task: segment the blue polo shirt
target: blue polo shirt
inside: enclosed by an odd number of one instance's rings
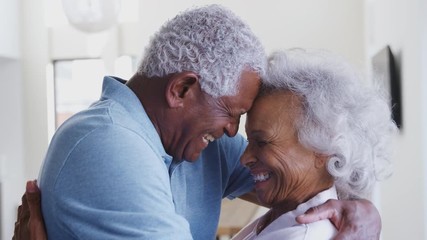
[[[210,239],[214,239],[219,217],[222,197],[235,197],[252,190],[252,181],[248,171],[239,164],[239,159],[247,143],[241,136],[230,138],[225,136],[209,144],[195,163],[181,162],[174,161],[164,150],[159,137],[138,98],[121,80],[105,76],[101,98],[89,108],[73,116],[58,129],[51,142],[40,173],[39,182],[42,193],[42,209],[49,239]]]

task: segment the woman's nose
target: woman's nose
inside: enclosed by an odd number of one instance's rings
[[[251,148],[249,144],[240,158],[240,163],[244,166],[250,168],[254,165],[255,165],[257,161],[251,150]]]

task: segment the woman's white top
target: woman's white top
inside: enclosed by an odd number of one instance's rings
[[[284,214],[272,222],[257,235],[256,230],[259,224],[268,213],[267,213],[246,226],[233,237],[232,240],[275,240],[279,239],[296,240],[327,240],[331,239],[336,235],[337,231],[333,224],[327,219],[308,224],[300,224],[296,222],[295,218],[304,213],[310,208],[324,203],[329,199],[337,199],[337,194],[334,186],[331,188],[321,192],[306,202],[301,204],[294,210]]]

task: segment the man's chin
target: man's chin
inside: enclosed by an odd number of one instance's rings
[[[201,153],[201,152],[192,152],[194,153],[189,153],[184,155],[184,160],[188,162],[193,162],[195,161],[200,157]]]
[[[194,143],[193,141],[193,144],[187,144],[183,152],[183,159],[188,162],[193,162],[197,160],[200,156],[202,152],[206,149],[208,145],[203,143],[203,145],[198,142]]]
[[[173,157],[174,161],[182,161],[193,162],[197,160],[201,154],[201,151],[197,152],[198,151],[192,151],[189,149],[183,149],[183,151],[175,151],[173,154],[169,154]]]

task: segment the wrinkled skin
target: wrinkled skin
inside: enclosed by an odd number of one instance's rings
[[[280,92],[258,97],[247,116],[246,129],[248,145],[240,160],[241,164],[249,168],[252,175],[268,176],[263,181],[258,180],[254,186],[259,200],[262,204],[270,207],[270,213],[275,216],[271,221],[283,214],[294,209],[300,204],[307,201],[314,196],[332,186],[334,182],[333,178],[327,171],[325,166],[329,157],[325,155],[316,154],[314,150],[305,147],[299,142],[296,124],[303,114],[303,105],[298,96],[289,91],[287,92]],[[285,111],[277,110],[286,105]]]
[[[44,222],[41,211],[41,199],[40,190],[38,189],[36,181],[28,181],[26,187],[26,191],[22,198],[22,204],[19,206],[18,211],[17,220],[15,224],[14,237],[13,235],[12,240],[47,240],[46,233]]]
[[[325,203],[317,207],[310,209],[302,216],[298,216],[296,220],[300,223],[308,223],[324,219],[329,219],[339,231],[334,240],[377,240],[380,238],[381,224],[381,219],[379,213],[373,204],[367,200],[362,199],[360,200],[329,200]]]

